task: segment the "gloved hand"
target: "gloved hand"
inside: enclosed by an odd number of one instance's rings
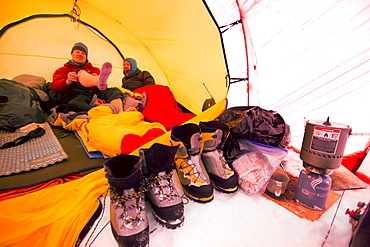
[[[118,87],[121,91],[122,93],[126,93],[128,94],[133,98],[137,100],[139,100],[143,98],[143,96],[142,95],[138,93],[134,93],[131,91],[122,87]]]
[[[132,97],[137,100],[140,100],[144,97],[140,94],[138,93],[133,93],[133,96]]]

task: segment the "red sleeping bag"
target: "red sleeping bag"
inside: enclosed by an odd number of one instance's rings
[[[184,113],[177,103],[172,92],[171,91],[168,86],[160,85],[148,85],[134,90],[134,93],[138,93],[141,94],[145,93],[147,97],[147,102],[144,109],[141,113],[144,115],[145,121],[152,122],[159,122],[165,127],[167,131],[171,130],[173,126],[177,126],[182,124],[197,115],[190,113]]]

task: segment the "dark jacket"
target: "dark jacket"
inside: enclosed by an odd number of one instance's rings
[[[122,78],[122,87],[132,91],[143,86],[150,85],[154,85],[155,83],[154,79],[151,74],[147,71],[142,71],[139,69],[138,69],[131,75],[129,75]]]

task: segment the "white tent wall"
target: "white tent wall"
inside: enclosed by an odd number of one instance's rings
[[[368,95],[370,91],[369,81],[370,77],[369,55],[370,25],[366,24],[369,20],[370,12],[368,1],[319,1],[315,0],[293,1],[268,1],[245,1],[239,4],[243,12],[243,24],[249,31],[249,38],[253,44],[249,52],[255,54],[255,61],[250,61],[250,65],[256,66],[256,70],[250,70],[250,92],[251,104],[278,111],[291,126],[292,136],[292,144],[299,148],[302,141],[302,133],[304,129],[304,121],[314,119],[325,121],[328,115],[333,122],[346,124],[352,127],[354,133],[369,133],[370,115],[365,111],[369,101]]]
[[[243,106],[249,104],[248,99],[247,85],[248,71],[246,43],[245,41],[243,27],[241,24],[233,24],[241,20],[239,6],[235,0],[228,0],[220,1],[208,0],[206,3],[221,31],[230,77],[231,83],[228,94],[228,103],[229,107],[236,106]]]
[[[302,143],[306,120],[319,120],[325,121],[329,116],[331,122],[349,125],[352,129],[353,134],[359,133],[364,135],[351,135],[348,140],[345,152],[347,154],[364,149],[369,139],[370,114],[368,110],[370,87],[370,42],[370,1],[331,0],[327,1],[311,0],[296,1],[292,0],[276,1],[272,0],[252,1],[239,0],[226,3],[220,9],[212,0],[208,2],[217,21],[222,20],[221,26],[232,22],[236,19],[225,19],[221,10],[227,9],[225,5],[237,6],[241,16],[248,56],[249,96],[249,105],[258,105],[266,109],[274,110],[280,113],[291,128],[292,137],[291,145],[299,149]],[[243,96],[245,85],[235,84],[230,85],[229,100],[232,92],[236,92]],[[229,106],[245,105],[245,97],[232,96],[233,100]],[[240,50],[239,54],[234,53],[236,60],[245,55],[245,50]],[[224,50],[228,51],[229,45],[226,41]],[[230,68],[230,78],[235,77]],[[228,56],[229,65],[233,58]],[[363,168],[370,167],[368,162]]]

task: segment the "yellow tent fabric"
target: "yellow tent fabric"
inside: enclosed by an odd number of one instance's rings
[[[106,192],[108,187],[103,170],[99,170],[80,179],[64,184],[59,185],[30,194],[0,202],[0,217],[1,221],[0,230],[2,233],[0,239],[0,246],[28,246],[33,247],[38,246],[42,247],[47,246],[74,246],[83,227],[89,220],[99,205],[98,197]]]
[[[131,57],[137,59],[139,69],[150,71],[158,84],[168,85],[178,101],[198,116],[190,121],[196,123],[213,120],[226,108],[227,102],[226,98],[229,86],[228,81],[228,71],[226,66],[220,34],[213,20],[203,2],[198,0],[137,0],[133,1],[99,0],[76,1],[72,0],[19,0],[15,1],[3,1],[0,10],[0,77],[11,79],[20,74],[30,74],[44,77],[47,81],[51,81],[53,72],[70,58],[71,47],[77,42],[84,42],[89,48],[88,59],[97,67],[108,61],[113,64],[113,71],[108,81],[108,86],[121,86],[123,57]],[[98,197],[106,192],[108,187],[104,171],[99,170],[80,179],[20,197],[0,202],[0,246],[73,246],[79,234],[98,206]],[[206,111],[202,112],[203,102],[212,96],[217,104]],[[154,141],[169,145],[169,132]],[[72,12],[73,6],[79,15],[79,21],[75,22],[68,17]],[[148,142],[144,147],[153,144]]]
[[[98,67],[107,61],[112,62],[114,69],[108,81],[108,86],[120,86],[122,76],[122,58],[118,51],[125,57],[131,57],[137,60],[139,69],[150,71],[158,84],[168,85],[179,102],[198,115],[201,111],[204,100],[213,96],[216,102],[226,98],[228,89],[227,71],[220,34],[213,20],[203,2],[198,0],[163,0],[159,1],[149,0],[124,1],[106,0],[86,0],[82,1],[64,0],[19,0],[15,1],[3,1],[0,10],[0,61],[7,61],[0,64],[0,76],[9,79],[24,73],[42,76],[50,82],[53,72],[70,58],[71,47],[77,42],[84,42],[89,48],[89,60]],[[80,22],[73,22],[66,15],[70,15],[76,1],[80,15]],[[97,35],[92,28],[94,28],[105,36]]]
[[[1,234],[0,241],[0,246],[28,247],[61,246],[73,246],[76,242],[80,233],[98,207],[98,198],[108,190],[108,184],[105,178],[105,171],[101,169],[77,180],[45,189],[34,193],[0,202],[0,230]],[[201,121],[210,121],[218,117],[227,106],[227,100],[223,99],[215,105],[210,108],[188,122],[197,124]],[[169,145],[170,132],[169,132],[156,139],[142,146],[141,148],[148,148],[155,142]],[[132,152],[132,155],[139,155],[139,149]]]

